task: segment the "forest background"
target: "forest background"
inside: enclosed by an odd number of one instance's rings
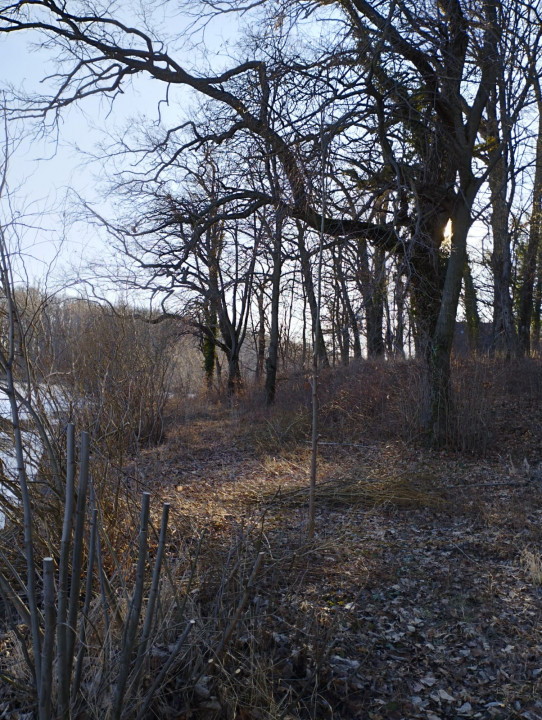
[[[35,69],[25,86],[7,85],[3,96],[1,275],[3,299],[2,389],[10,404],[5,439],[18,450],[11,474],[4,460],[4,572],[0,589],[6,613],[5,657],[20,652],[21,665],[4,664],[14,694],[6,693],[5,712],[18,712],[16,702],[45,719],[56,716],[146,717],[151,711],[259,717],[267,703],[270,717],[324,713],[375,718],[396,691],[359,676],[356,654],[334,653],[330,621],[303,593],[286,632],[263,633],[268,611],[253,611],[256,577],[265,570],[266,608],[285,601],[281,588],[311,575],[291,558],[335,557],[315,541],[340,542],[326,522],[342,527],[355,555],[352,527],[366,507],[417,507],[416,522],[398,526],[414,549],[417,521],[440,528],[452,502],[457,505],[451,532],[468,533],[469,523],[493,517],[495,497],[466,497],[478,486],[520,493],[503,513],[508,530],[523,517],[527,536],[500,539],[516,549],[510,556],[535,588],[540,580],[535,511],[523,505],[538,492],[540,452],[540,320],[542,301],[542,132],[539,46],[542,33],[538,3],[495,1],[288,2],[106,3],[35,0],[0,4],[0,32],[5,47],[29,37]],[[536,716],[537,668],[528,661],[518,687],[493,699],[464,685],[440,684],[435,700],[422,694],[441,678],[433,667],[420,680],[402,677],[398,716]],[[66,142],[85,146],[85,162],[60,213],[42,204],[37,215],[20,200],[36,180],[23,180],[17,157]],[[198,566],[201,551],[166,544],[167,512],[154,537],[145,493],[136,543],[129,538],[136,492],[142,488],[167,498],[197,494],[194,525],[184,529],[193,539],[205,523],[224,533]],[[51,236],[79,238],[78,266],[56,286],[23,282],[31,270],[25,256]],[[448,497],[435,467],[470,452],[493,459],[473,486],[460,472]],[[312,487],[307,535],[287,535],[293,574],[275,568],[273,544],[285,527],[304,528],[297,500],[309,473]],[[368,623],[350,618],[344,644],[382,638],[383,610]],[[194,462],[197,482],[157,483],[164,469],[178,477],[171,453]],[[244,666],[255,696],[238,695],[234,667],[243,653],[243,629],[252,644]],[[256,682],[266,642],[276,651],[270,684]],[[102,125],[100,140],[78,137],[80,112]],[[485,637],[491,652],[526,652],[524,644]],[[231,502],[255,503],[257,508],[246,526],[232,511]],[[317,445],[322,455],[319,515],[314,515]],[[269,460],[288,463],[280,484],[269,482]],[[244,482],[256,460],[266,468],[253,492]],[[216,507],[202,511],[199,495],[215,491]],[[212,452],[212,467],[195,452],[203,438]],[[84,449],[90,438],[95,472],[89,479]],[[366,587],[368,566],[359,566],[353,586]],[[363,518],[379,535],[387,517]],[[345,451],[366,454],[354,472]],[[80,451],[74,450],[73,423],[83,430]],[[417,459],[404,473],[396,470],[413,452]],[[280,513],[270,510],[291,484]],[[74,478],[76,456],[82,466],[78,490]],[[490,532],[482,554],[496,551]],[[219,572],[212,556],[224,552],[228,548]],[[492,688],[504,683],[484,670]],[[238,491],[228,486],[229,473],[239,480]],[[530,654],[539,639],[531,627]],[[243,463],[230,450],[242,445]]]

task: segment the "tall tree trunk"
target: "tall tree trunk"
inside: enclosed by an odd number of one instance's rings
[[[240,369],[240,343],[238,334],[228,315],[227,310],[222,303],[216,302],[217,310],[218,324],[222,341],[220,345],[226,356],[228,364],[227,393],[230,395],[236,394],[242,383],[242,379]],[[217,284],[213,287],[210,282],[210,287],[212,291],[212,301],[220,297],[220,292]],[[217,371],[220,372],[217,361]]]
[[[279,320],[280,298],[280,289],[282,270],[282,228],[284,220],[283,212],[280,210],[276,212],[272,254],[273,264],[272,275],[271,314],[270,333],[266,365],[265,398],[266,405],[270,405],[274,403],[276,392],[276,381],[278,361],[279,339]]]
[[[425,194],[420,193],[418,201],[418,214],[417,234],[412,244],[410,259],[410,286],[416,354],[423,359],[427,374],[428,403],[424,410],[423,422],[428,435],[435,446],[443,445],[447,442],[448,419],[451,408],[451,367],[450,360],[457,312],[466,257],[466,240],[470,222],[470,214],[461,196],[454,198],[453,205],[449,210],[426,190]],[[447,253],[443,245],[445,229],[450,218],[452,222],[451,250]]]
[[[259,320],[257,342],[257,352],[256,375],[256,379],[258,380],[263,376],[263,372],[265,360],[265,320],[264,299],[265,295],[263,285],[257,297],[258,313]]]
[[[396,315],[395,330],[393,334],[393,355],[397,357],[405,358],[405,340],[404,336],[405,330],[405,299],[407,291],[407,285],[402,282],[402,272],[400,268],[397,273],[394,290],[395,311]]]
[[[374,253],[373,264],[373,291],[371,300],[367,309],[367,331],[368,353],[369,357],[376,357],[383,356],[385,352],[385,346],[383,334],[384,308],[384,298],[386,291],[386,258],[384,250],[380,248],[376,248]]]
[[[228,376],[227,387],[228,395],[233,395],[237,393],[241,385],[241,377],[239,353],[240,348],[236,342],[233,347],[227,351],[228,369]]]
[[[478,350],[479,342],[480,318],[478,309],[476,289],[473,280],[468,255],[465,264],[463,279],[464,287],[464,304],[467,328],[467,341],[469,352],[475,352]]]
[[[307,320],[306,316],[307,312],[307,298],[305,288],[302,282],[303,302],[302,329],[302,366],[303,370],[305,367],[307,356]]]
[[[542,97],[539,78],[535,78],[535,91],[539,116],[533,188],[533,194],[528,243],[525,258],[519,293],[518,322],[518,336],[520,353],[526,355],[530,354],[531,346],[531,326],[533,318],[537,261],[542,243],[541,239],[542,231]],[[539,336],[540,318],[540,303],[538,308],[538,319],[535,313],[535,322],[538,322],[538,331],[535,335]],[[538,346],[538,336],[536,342]]]
[[[331,356],[332,360],[331,363],[332,367],[336,367],[337,351],[337,343],[336,320],[335,305],[335,301],[333,298],[330,302],[330,307],[329,309],[332,320],[331,345]]]
[[[538,255],[536,281],[534,292],[533,312],[532,333],[532,352],[540,352],[541,332],[542,293],[542,240],[538,250]]]
[[[432,341],[440,309],[442,289],[442,265],[444,261],[439,252],[438,243],[431,252],[429,248],[429,242],[433,243],[432,236],[426,232],[423,237],[413,249],[410,261],[410,285],[411,311],[415,351],[417,357],[425,358],[429,363],[432,352]],[[443,231],[443,226],[437,226],[433,229],[436,236]]]
[[[431,351],[428,364],[431,398],[431,432],[433,443],[438,446],[444,445],[448,435],[448,424],[451,408],[451,353],[458,306],[467,253],[467,235],[472,222],[469,209],[463,201],[459,200],[452,218],[452,249],[448,260],[438,316],[431,342]]]
[[[217,356],[217,345],[218,325],[216,308],[211,301],[210,308],[206,313],[206,320],[207,332],[204,333],[201,346],[204,359],[204,369],[206,384],[209,390],[212,386]]]
[[[339,247],[337,255],[333,254],[335,277],[341,288],[341,297],[347,317],[347,321],[342,331],[348,333],[351,328],[353,340],[353,353],[355,358],[360,358],[362,354],[360,333],[358,320],[354,311],[348,290],[346,279],[346,274],[343,265],[343,258],[342,247]]]
[[[305,232],[302,224],[297,222],[297,240],[299,255],[304,287],[311,314],[313,336],[316,340],[316,347],[318,356],[318,360],[320,367],[329,368],[329,360],[322,330],[321,324],[318,320],[319,317],[310,261],[310,257],[305,244],[304,236]]]
[[[335,294],[333,305],[334,309],[334,315],[333,330],[339,347],[340,361],[343,366],[348,366],[349,362],[349,358],[350,336],[348,318],[344,303],[344,298],[341,285],[336,277],[334,290]]]
[[[287,312],[284,313],[284,320],[281,328],[279,328],[279,336],[281,353],[282,367],[285,372],[288,368],[292,359],[292,326],[294,311],[296,289],[293,282],[290,287],[290,301]]]
[[[489,161],[492,166],[488,177],[491,199],[491,225],[493,240],[493,250],[491,260],[494,284],[493,303],[493,341],[494,349],[505,353],[508,357],[518,354],[517,336],[514,323],[513,303],[511,295],[512,266],[510,245],[508,185],[508,167],[506,142],[502,141],[499,126],[497,104],[499,99],[496,85],[491,91],[487,109],[488,115],[487,132],[488,142],[493,143],[495,149],[489,151]]]
[[[217,341],[219,329],[218,316],[218,298],[219,294],[218,287],[219,264],[221,243],[221,227],[212,227],[207,232],[206,240],[209,248],[209,284],[210,294],[205,303],[205,319],[207,330],[202,340],[202,351],[204,358],[204,369],[207,388],[211,389],[217,358]]]
[[[358,285],[363,301],[365,310],[366,326],[367,353],[369,357],[375,357],[382,356],[385,351],[385,346],[383,335],[384,304],[383,299],[383,272],[385,261],[385,252],[378,248],[374,250],[373,271],[371,271],[366,238],[361,238],[357,244],[358,274]]]

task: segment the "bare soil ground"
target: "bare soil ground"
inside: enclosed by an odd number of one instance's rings
[[[317,538],[310,544],[306,538],[309,449],[304,440],[277,442],[273,419],[225,408],[193,414],[183,422],[171,422],[166,443],[145,453],[127,471],[132,483],[151,489],[173,504],[174,532],[193,538],[204,530],[216,557],[225,557],[233,538],[242,539],[254,554],[262,551],[264,559],[221,667],[227,672],[206,676],[190,705],[172,700],[172,718],[319,718],[378,720],[466,718],[542,720],[542,487],[542,431],[539,401],[527,390],[524,396],[511,395],[492,406],[492,443],[484,455],[432,451],[397,439],[343,444],[336,438],[319,448]]]

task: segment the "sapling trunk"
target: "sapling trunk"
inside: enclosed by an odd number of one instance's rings
[[[92,589],[93,573],[96,554],[97,539],[98,511],[95,507],[92,512],[86,581],[85,592],[85,598],[81,616],[77,657],[71,692],[72,703],[73,705],[80,687],[83,663],[86,647],[86,624],[90,605]]]
[[[70,679],[68,674],[69,664],[67,660],[67,638],[68,634],[67,617],[68,595],[69,562],[74,505],[75,448],[75,429],[73,424],[69,423],[67,427],[67,454],[64,515],[60,549],[58,577],[58,588],[57,595],[58,599],[57,618],[57,663],[58,685],[58,708],[60,717],[64,717],[68,711],[69,695],[69,683]]]
[[[81,576],[86,503],[86,497],[88,485],[89,447],[89,436],[87,432],[81,432],[81,438],[79,478],[72,555],[72,568],[69,598],[67,638],[66,643],[66,677],[71,681],[71,673],[73,664],[77,619],[79,609]]]
[[[140,521],[139,546],[134,592],[129,606],[123,634],[118,676],[114,694],[111,715],[112,720],[120,720],[125,692],[140,614],[143,596],[145,569],[147,557],[147,543],[150,501],[150,492],[143,493]]]
[[[147,606],[139,643],[138,654],[135,667],[133,683],[137,683],[147,646],[155,616],[155,607],[159,592],[159,584],[163,558],[165,550],[168,520],[170,507],[169,503],[164,503],[163,507],[159,540]]]
[[[41,687],[39,693],[39,720],[51,720],[52,673],[56,617],[54,578],[54,561],[52,557],[43,558],[43,591],[44,625],[41,665]]]

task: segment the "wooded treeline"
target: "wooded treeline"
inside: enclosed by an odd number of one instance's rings
[[[63,295],[48,295],[36,288],[13,291],[12,302],[17,332],[13,360],[13,371],[15,379],[41,413],[52,418],[77,419],[92,435],[93,442],[121,448],[121,454],[139,443],[150,444],[162,440],[164,428],[163,412],[174,383],[179,381],[178,357],[181,338],[188,332],[180,323],[149,323],[149,315],[124,305],[105,305]],[[10,345],[10,305],[4,297],[0,303],[1,351],[6,352]]]
[[[295,334],[304,361],[314,346],[322,366],[366,355],[391,357],[414,353],[425,362],[429,390],[424,423],[436,444],[445,441],[451,402],[451,351],[461,295],[472,348],[482,321],[491,319],[491,351],[513,357],[539,351],[542,290],[542,143],[540,71],[540,4],[500,0],[425,0],[298,2],[283,0],[201,2],[180,9],[194,18],[193,34],[235,15],[244,21],[244,36],[226,64],[217,69],[184,66],[175,30],[150,31],[150,3],[128,8],[96,2],[37,0],[1,5],[0,32],[39,31],[60,65],[48,82],[50,95],[24,99],[22,109],[32,116],[55,123],[64,106],[98,94],[114,98],[139,73],[163,83],[168,101],[177,93],[180,106],[177,124],[137,124],[110,151],[119,163],[111,181],[111,194],[118,199],[118,215],[103,222],[119,249],[137,270],[132,285],[151,290],[165,313],[188,317],[201,340],[206,374],[212,379],[218,348],[227,356],[229,392],[241,383],[240,351],[251,335],[256,348],[255,374],[265,379],[265,402],[274,402],[280,345]],[[318,313],[317,291],[320,250],[322,254],[322,308]],[[178,3],[164,3],[163,12],[179,10]],[[190,111],[187,90],[195,91]]]

